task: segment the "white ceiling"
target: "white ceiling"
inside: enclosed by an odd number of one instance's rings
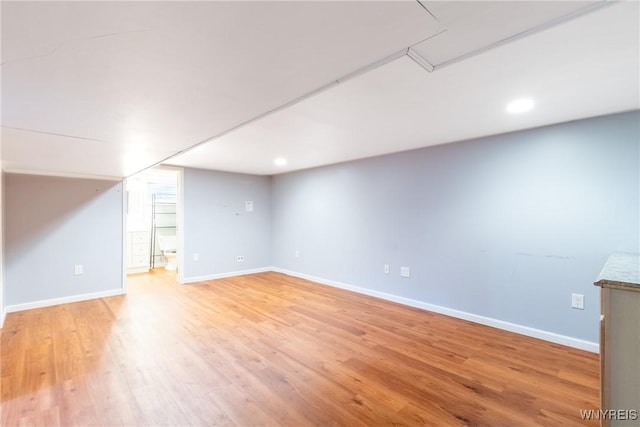
[[[59,174],[124,177],[184,151],[164,163],[249,173],[271,174],[580,118],[640,108],[638,2],[609,5],[595,2],[428,2],[397,2],[56,2],[2,3],[2,156],[4,170]],[[518,96],[532,96],[538,105],[530,114],[508,117],[503,110],[507,101]],[[430,73],[402,54],[410,47],[436,68]],[[378,64],[333,86],[328,84],[381,60]],[[275,156],[287,157],[290,163],[281,169],[272,164]],[[319,88],[326,88],[312,96],[304,96]]]

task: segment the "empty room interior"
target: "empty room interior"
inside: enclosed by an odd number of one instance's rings
[[[640,1],[67,1],[1,1],[0,262],[0,426],[325,426],[638,426],[640,417]]]

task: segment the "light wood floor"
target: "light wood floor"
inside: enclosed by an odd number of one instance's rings
[[[9,314],[1,333],[1,426],[28,425],[54,426],[95,425],[109,426],[266,425],[333,425],[356,426],[391,425],[556,426],[597,425],[581,421],[580,410],[598,408],[598,364],[597,355],[320,285],[276,273],[267,273],[188,285],[176,285],[163,270],[130,277],[127,295]]]

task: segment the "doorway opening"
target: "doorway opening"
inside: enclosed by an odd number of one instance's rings
[[[181,230],[179,226],[181,169],[163,166],[159,166],[144,171],[126,179],[126,247],[125,266],[127,275],[145,273],[162,272],[163,276],[169,275],[177,280],[180,264],[178,255],[179,241]]]

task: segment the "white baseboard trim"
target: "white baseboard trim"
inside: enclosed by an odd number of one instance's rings
[[[274,267],[272,271],[277,272],[331,286],[410,306],[493,327],[504,330],[535,338],[595,353],[599,353],[599,344],[597,343],[558,334],[492,318],[432,304],[421,301],[363,288],[305,274]]]
[[[6,313],[11,313],[26,310],[77,302],[113,296],[125,294],[123,289],[119,288],[119,289],[110,290],[92,293],[76,295],[32,302],[6,306],[4,312]]]
[[[592,342],[500,320],[458,310],[432,304],[421,301],[351,285],[306,274],[275,267],[264,267],[238,271],[186,278],[181,283],[193,283],[231,277],[272,271],[312,281],[321,284],[347,290],[414,307],[489,326],[567,346],[595,353],[599,353],[599,343]],[[107,291],[78,295],[7,306],[0,313],[0,329],[8,313],[100,298],[125,294],[124,289],[116,289]]]
[[[107,291],[63,297],[7,306],[0,314],[1,317],[0,328],[3,323],[6,314],[20,311],[51,306],[82,301],[125,294],[124,289],[116,289]],[[236,271],[224,273],[186,278],[181,283],[192,283],[237,276],[274,271],[272,267],[259,268]]]
[[[183,278],[180,283],[185,284],[200,282],[211,280],[233,277],[237,276],[275,271],[273,267],[262,267],[260,268],[242,270],[222,273],[200,276]]]

